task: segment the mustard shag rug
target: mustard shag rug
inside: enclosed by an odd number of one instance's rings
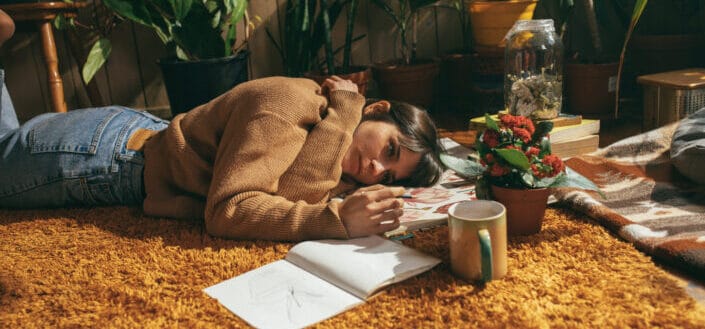
[[[133,208],[112,208],[27,211],[0,211],[0,326],[10,328],[99,327],[159,328],[242,327],[247,324],[202,292],[204,288],[283,257],[292,244],[256,241],[230,241],[207,236],[201,223],[149,218]],[[366,303],[319,324],[329,328],[392,327],[535,328],[618,327],[645,328],[664,327],[705,328],[705,309],[688,296],[675,279],[628,243],[621,241],[601,227],[568,210],[548,209],[542,233],[533,236],[510,239],[508,273],[505,278],[481,287],[455,278],[450,272],[448,261],[447,228],[441,227],[420,233],[405,243],[441,258],[445,261],[429,272],[390,287]]]

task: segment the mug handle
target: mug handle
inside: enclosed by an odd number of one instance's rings
[[[485,283],[491,280],[493,275],[492,271],[493,267],[492,254],[491,238],[487,229],[482,229],[477,231],[478,239],[480,243],[481,261],[481,268],[482,282]]]

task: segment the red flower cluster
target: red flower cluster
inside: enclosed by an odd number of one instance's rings
[[[547,155],[542,158],[539,164],[533,163],[531,164],[531,168],[532,172],[535,177],[540,178],[553,177],[564,171],[565,167],[561,159],[554,155]]]
[[[521,116],[516,116],[505,114],[500,116],[500,121],[502,126],[512,131],[513,135],[520,139],[525,143],[529,143],[533,134],[535,131],[535,127],[533,123],[529,118]]]
[[[504,166],[497,161],[492,153],[488,153],[479,161],[482,165],[487,167],[490,175],[495,177],[502,176],[507,174],[512,170],[509,168]]]
[[[548,149],[541,149],[548,146],[541,144],[541,139],[545,136],[534,136],[536,128],[533,122],[527,117],[504,114],[499,117],[500,121],[488,126],[494,128],[488,128],[480,135],[478,148],[480,155],[480,163],[486,167],[486,173],[491,177],[502,180],[506,184],[518,187],[531,187],[523,177],[524,173],[528,172],[536,179],[554,177],[564,172],[565,167],[561,159],[555,155],[551,155]],[[511,151],[500,151],[498,150],[513,150]],[[488,120],[492,119],[487,115]],[[532,137],[537,139],[532,141]]]

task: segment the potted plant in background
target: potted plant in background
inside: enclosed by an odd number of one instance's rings
[[[451,111],[464,111],[470,118],[480,114],[470,111],[474,106],[471,95],[473,86],[472,71],[472,65],[474,60],[472,36],[468,10],[466,6],[467,0],[448,0],[437,2],[434,6],[451,10],[457,15],[459,27],[462,43],[459,48],[454,49],[442,56],[441,63],[441,99],[448,103],[440,108],[447,108]],[[465,122],[455,120],[460,125],[456,128],[463,129],[467,128]]]
[[[540,0],[534,14],[534,18],[553,18],[557,31],[563,31],[564,54],[566,59],[564,80],[566,111],[591,118],[604,119],[612,118],[614,111],[615,86],[618,66],[620,48],[624,41],[624,37],[628,22],[625,16],[626,9],[621,8],[615,1],[597,3],[587,0]]]
[[[351,60],[352,44],[365,36],[354,36],[354,27],[360,0],[288,0],[286,4],[285,23],[285,31],[278,43],[268,30],[268,36],[275,46],[283,60],[287,75],[297,77],[304,76],[321,83],[329,76],[336,75],[349,79],[356,83],[361,94],[365,94],[368,82],[371,77],[371,70],[364,66],[353,66]],[[334,49],[332,31],[338,19],[344,12],[347,18],[344,41],[341,47]],[[336,62],[336,54],[343,50],[342,61],[338,66]]]
[[[487,129],[479,133],[476,142],[476,148],[478,152],[479,162],[442,154],[441,159],[444,164],[466,178],[477,178],[476,191],[478,198],[495,199],[507,207],[507,227],[509,235],[526,235],[540,232],[548,198],[553,187],[572,187],[599,191],[598,187],[586,178],[565,166],[560,158],[551,154],[550,141],[548,135],[554,124],[549,121],[541,121],[535,125],[528,117],[500,114],[498,123],[490,115],[485,114]]]
[[[473,60],[471,66],[471,93],[472,101],[470,102],[471,116],[474,117],[486,112],[495,113],[504,109],[504,90],[503,86],[504,80],[505,56],[505,36],[517,20],[524,20],[531,19],[537,0],[463,0],[462,4],[467,14],[470,28],[470,37],[473,43]]]
[[[304,75],[320,83],[332,75],[337,75],[355,82],[358,86],[358,90],[362,95],[366,95],[367,86],[369,81],[372,77],[372,72],[370,68],[366,66],[356,66],[352,65],[352,47],[353,43],[365,37],[366,35],[354,36],[354,28],[357,16],[360,0],[351,0],[347,1],[333,2],[334,6],[339,3],[341,7],[346,7],[346,19],[344,39],[343,45],[334,50],[331,33],[336,21],[335,19],[330,20],[330,24],[326,23],[325,15],[323,15],[324,56],[325,62],[325,66],[319,64],[319,68],[305,73]],[[342,49],[342,61],[339,65],[335,63],[336,55]],[[326,13],[322,5],[321,12]],[[321,0],[321,4],[327,2],[326,0]]]
[[[181,0],[157,1],[103,0],[103,3],[122,18],[138,23],[153,29],[169,50],[171,56],[159,61],[162,71],[173,115],[187,111],[214,98],[238,84],[247,80],[247,63],[248,53],[244,46],[246,42],[236,45],[237,24],[245,18],[245,42],[248,38],[251,25],[246,14],[247,0],[221,0],[201,1]],[[100,38],[93,47],[84,66],[84,79],[88,81],[109,56],[110,43],[107,38]]]
[[[583,0],[539,0],[533,18],[553,18],[557,31],[562,31],[562,36],[566,61],[564,80],[566,99],[566,111],[587,117],[601,119],[612,119],[617,117],[618,92],[623,54],[630,35],[647,0],[639,0],[635,2],[627,0],[601,1]],[[633,2],[635,7],[629,7]]]
[[[400,57],[387,62],[374,64],[373,69],[374,75],[379,85],[381,96],[389,99],[403,101],[429,108],[433,104],[437,78],[440,70],[439,60],[433,59],[420,59],[416,57],[416,30],[419,10],[433,4],[436,0],[372,0],[374,4],[381,8],[394,23],[397,30],[400,42]],[[397,3],[392,5],[392,1]]]

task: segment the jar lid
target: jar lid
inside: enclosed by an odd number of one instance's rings
[[[538,19],[534,20],[517,20],[512,27],[507,33],[504,40],[509,40],[512,35],[520,31],[539,31],[554,32],[555,30],[553,19]]]

